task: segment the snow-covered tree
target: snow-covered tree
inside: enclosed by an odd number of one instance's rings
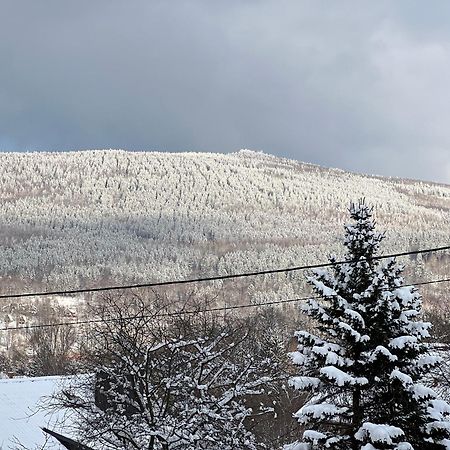
[[[296,389],[309,393],[309,400],[295,415],[305,429],[302,440],[286,447],[292,450],[334,449],[371,450],[436,450],[450,449],[450,406],[438,398],[435,392],[423,384],[424,376],[439,363],[439,358],[427,354],[427,345],[422,341],[429,336],[430,324],[420,321],[421,297],[415,288],[405,285],[401,275],[403,267],[394,260],[383,261],[376,258],[384,235],[376,233],[371,209],[362,201],[349,207],[352,223],[345,226],[346,263],[340,264],[332,257],[330,270],[317,270],[308,280],[317,295],[304,304],[304,312],[317,323],[315,332],[297,331],[298,349],[292,355],[293,363],[299,367],[300,374],[292,378],[291,383]]]
[[[101,449],[198,450],[255,450],[264,447],[250,430],[247,422],[253,417],[270,412],[272,408],[260,407],[261,396],[270,386],[277,373],[277,365],[268,359],[262,360],[248,351],[246,329],[201,313],[197,316],[170,315],[166,308],[135,298],[122,300],[112,297],[104,303],[93,337],[94,364],[95,376],[81,376],[53,399],[54,406],[69,408],[77,437],[84,443]]]

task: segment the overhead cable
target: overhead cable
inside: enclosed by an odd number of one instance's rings
[[[339,265],[356,263],[362,260],[342,260],[330,262],[277,269],[273,269],[250,272],[225,275],[219,275],[208,277],[201,277],[197,278],[154,282],[135,284],[98,287],[64,290],[58,290],[30,293],[22,293],[4,294],[0,295],[0,299],[52,296],[59,295],[72,295],[76,294],[101,292],[145,288],[187,284],[212,281],[224,280],[241,278],[280,273],[285,273],[304,270],[329,267]],[[450,246],[445,246],[404,252],[375,256],[371,258],[367,258],[364,260],[379,260],[410,255],[415,255],[450,250]]]
[[[305,301],[312,299],[319,299],[324,297],[316,296],[309,296],[307,297],[283,300],[276,300],[268,302],[256,303],[250,303],[218,307],[196,310],[183,310],[166,313],[158,313],[150,315],[138,315],[122,317],[112,318],[88,319],[79,321],[39,324],[0,328],[0,331],[23,330],[27,330],[65,326],[77,326],[98,323],[104,323],[126,321],[131,321],[139,319],[180,316],[185,315],[190,315],[211,312],[218,312],[231,310],[244,309],[256,307],[261,307]],[[400,286],[398,288],[419,286],[450,282],[450,278],[445,279],[441,279],[419,282],[406,285]]]

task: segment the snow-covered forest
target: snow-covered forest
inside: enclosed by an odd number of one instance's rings
[[[232,154],[166,153],[141,153],[110,150],[62,153],[0,153],[2,206],[0,213],[0,265],[3,292],[22,289],[89,286],[113,282],[160,280],[189,277],[194,274],[214,275],[272,267],[281,267],[323,261],[330,252],[341,253],[338,238],[349,201],[362,197],[375,207],[378,228],[388,230],[385,251],[406,250],[441,245],[448,240],[448,230],[442,224],[450,223],[450,186],[416,181],[365,176],[279,158],[246,150]],[[241,290],[257,301],[276,294],[293,295],[299,286],[291,280],[303,277],[289,275],[249,281]],[[424,271],[439,273],[439,262],[432,258],[426,266],[414,265],[420,276]]]

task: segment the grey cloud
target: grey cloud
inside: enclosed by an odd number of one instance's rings
[[[175,2],[140,0],[129,2],[118,0],[77,1],[49,0],[44,2],[8,0],[2,3],[3,12],[0,22],[0,148],[14,150],[62,150],[84,148],[112,148],[168,150],[232,151],[245,147],[316,163],[358,171],[450,182],[450,160],[446,150],[450,144],[448,86],[450,66],[450,34],[444,25],[450,13],[443,0],[440,7],[428,8],[421,2],[310,2],[294,0],[209,2],[182,0]]]

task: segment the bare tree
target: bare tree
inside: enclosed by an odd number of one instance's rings
[[[73,372],[73,352],[76,341],[76,333],[75,328],[67,326],[58,325],[61,321],[59,312],[54,310],[51,306],[46,303],[42,303],[38,308],[38,326],[32,330],[29,336],[29,346],[32,352],[30,360],[31,370],[34,375],[54,375],[67,374]]]
[[[252,417],[273,411],[273,405],[256,404],[255,399],[268,391],[273,381],[280,378],[279,363],[273,359],[256,354],[258,346],[250,345],[251,335],[244,320],[229,317],[219,318],[200,311],[196,314],[175,314],[163,299],[156,296],[151,301],[138,297],[111,297],[104,297],[96,312],[99,321],[92,331],[93,341],[91,375],[78,377],[72,386],[54,398],[54,405],[71,409],[75,414],[78,434],[83,443],[100,445],[104,449],[208,449],[255,449],[264,447],[250,430]]]

